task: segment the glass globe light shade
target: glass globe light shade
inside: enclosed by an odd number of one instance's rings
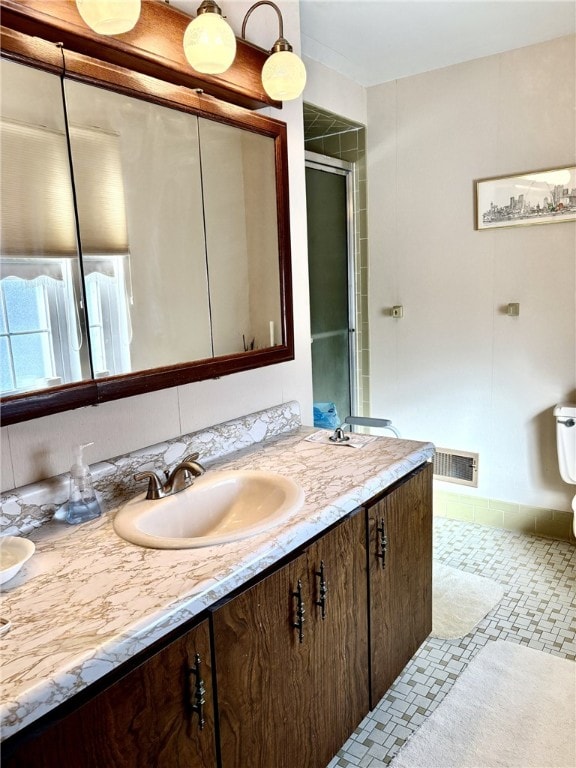
[[[303,92],[306,82],[306,70],[304,64],[298,56],[290,51],[279,51],[271,55],[266,61],[262,70],[262,83],[267,94],[273,99],[279,101],[285,101],[297,98]]]
[[[132,30],[139,18],[141,9],[141,0],[76,0],[77,9],[85,23],[96,33],[104,35],[115,35],[124,33]]]
[[[224,72],[230,67],[234,60],[236,52],[236,39],[233,31],[227,22],[217,13],[203,13],[195,18],[188,26],[184,34],[183,45],[186,58],[192,67],[199,72],[209,74],[220,74]]]

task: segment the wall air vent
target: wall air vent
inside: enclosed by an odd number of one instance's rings
[[[438,448],[433,459],[433,473],[436,478],[441,480],[463,485],[474,487],[478,487],[478,465],[479,455],[475,453]]]

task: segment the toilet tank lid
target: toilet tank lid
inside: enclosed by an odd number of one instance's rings
[[[559,404],[555,406],[553,413],[556,418],[576,418],[576,404],[569,404]]]

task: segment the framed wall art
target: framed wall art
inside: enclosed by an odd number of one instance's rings
[[[541,171],[528,172],[512,176],[484,179],[476,181],[476,229],[480,230],[525,225],[552,223],[576,220],[576,166],[572,166]]]

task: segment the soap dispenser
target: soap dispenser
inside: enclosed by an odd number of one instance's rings
[[[84,463],[83,450],[93,444],[93,442],[75,446],[75,461],[70,470],[70,490],[69,499],[62,509],[64,520],[71,524],[77,524],[97,518],[101,515],[101,507],[94,488],[91,474],[88,466]]]

